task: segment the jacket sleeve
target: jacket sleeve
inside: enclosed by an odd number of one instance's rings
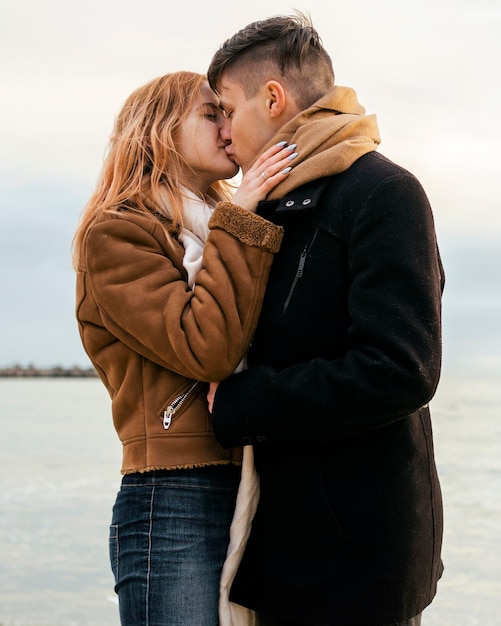
[[[432,398],[439,380],[441,360],[441,294],[443,286],[443,273],[437,247],[431,210],[423,189],[413,176],[398,175],[384,180],[371,191],[353,223],[346,241],[348,277],[347,304],[349,320],[344,341],[347,349],[331,359],[318,357],[280,370],[265,364],[257,365],[222,382],[216,393],[212,417],[215,435],[223,447],[248,443],[321,443],[382,427],[417,410]],[[315,336],[315,317],[313,312],[309,318],[309,328]],[[325,268],[326,280],[330,269]]]
[[[258,317],[274,252],[278,251],[282,235],[281,229],[260,217],[229,203],[218,203],[209,223],[211,230],[203,253],[203,266],[197,277],[193,292],[188,286],[179,251],[175,263],[172,245],[168,243],[160,226],[151,220],[134,216],[103,220],[90,229],[86,238],[86,288],[91,290],[101,325],[109,335],[109,341],[116,341],[159,365],[189,378],[205,381],[219,380],[232,372],[248,348]],[[106,359],[106,346],[100,335],[93,332],[87,338],[86,349],[98,363]],[[88,343],[94,340],[98,343],[93,346]]]

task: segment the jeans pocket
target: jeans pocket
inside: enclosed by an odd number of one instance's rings
[[[109,551],[110,563],[113,574],[115,579],[115,583],[119,582],[118,581],[118,571],[119,549],[118,528],[118,524],[111,524],[109,530]]]

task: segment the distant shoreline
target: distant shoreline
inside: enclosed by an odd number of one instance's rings
[[[97,377],[97,373],[93,367],[83,367],[77,366],[67,367],[57,366],[42,368],[37,367],[33,365],[23,366],[17,364],[12,366],[0,368],[0,378],[23,378],[34,377],[71,378],[92,378]]]

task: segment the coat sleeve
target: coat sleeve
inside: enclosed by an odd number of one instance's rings
[[[318,357],[280,370],[265,364],[255,366],[222,382],[216,393],[212,417],[215,434],[221,445],[228,446],[249,443],[322,443],[381,427],[414,412],[432,398],[439,380],[441,360],[441,294],[443,286],[443,272],[438,252],[431,209],[422,187],[412,175],[398,175],[386,179],[373,189],[357,213],[346,242],[348,275],[347,306],[349,321],[344,338],[346,349],[331,359]],[[315,337],[315,316],[313,312],[309,318],[309,328]],[[330,271],[326,266],[326,280]],[[314,311],[314,303],[307,304]]]
[[[247,349],[256,325],[273,256],[280,246],[282,230],[260,217],[229,203],[220,203],[214,212],[209,225],[211,229],[204,251],[202,269],[199,273],[193,292],[188,286],[182,265],[174,262],[173,250],[159,225],[150,220],[124,217],[104,220],[90,228],[85,242],[86,268],[86,288],[91,291],[103,333],[89,332],[84,341],[87,350],[98,363],[106,359],[106,342],[120,342],[125,350],[132,350],[159,365],[189,378],[205,381],[219,380],[231,373]],[[105,342],[101,336],[104,332],[108,336]],[[80,319],[86,314],[79,310]]]

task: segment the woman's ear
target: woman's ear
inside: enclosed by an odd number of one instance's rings
[[[285,108],[287,97],[284,87],[278,81],[270,80],[265,84],[266,102],[266,108],[271,118],[277,118],[282,114]]]

